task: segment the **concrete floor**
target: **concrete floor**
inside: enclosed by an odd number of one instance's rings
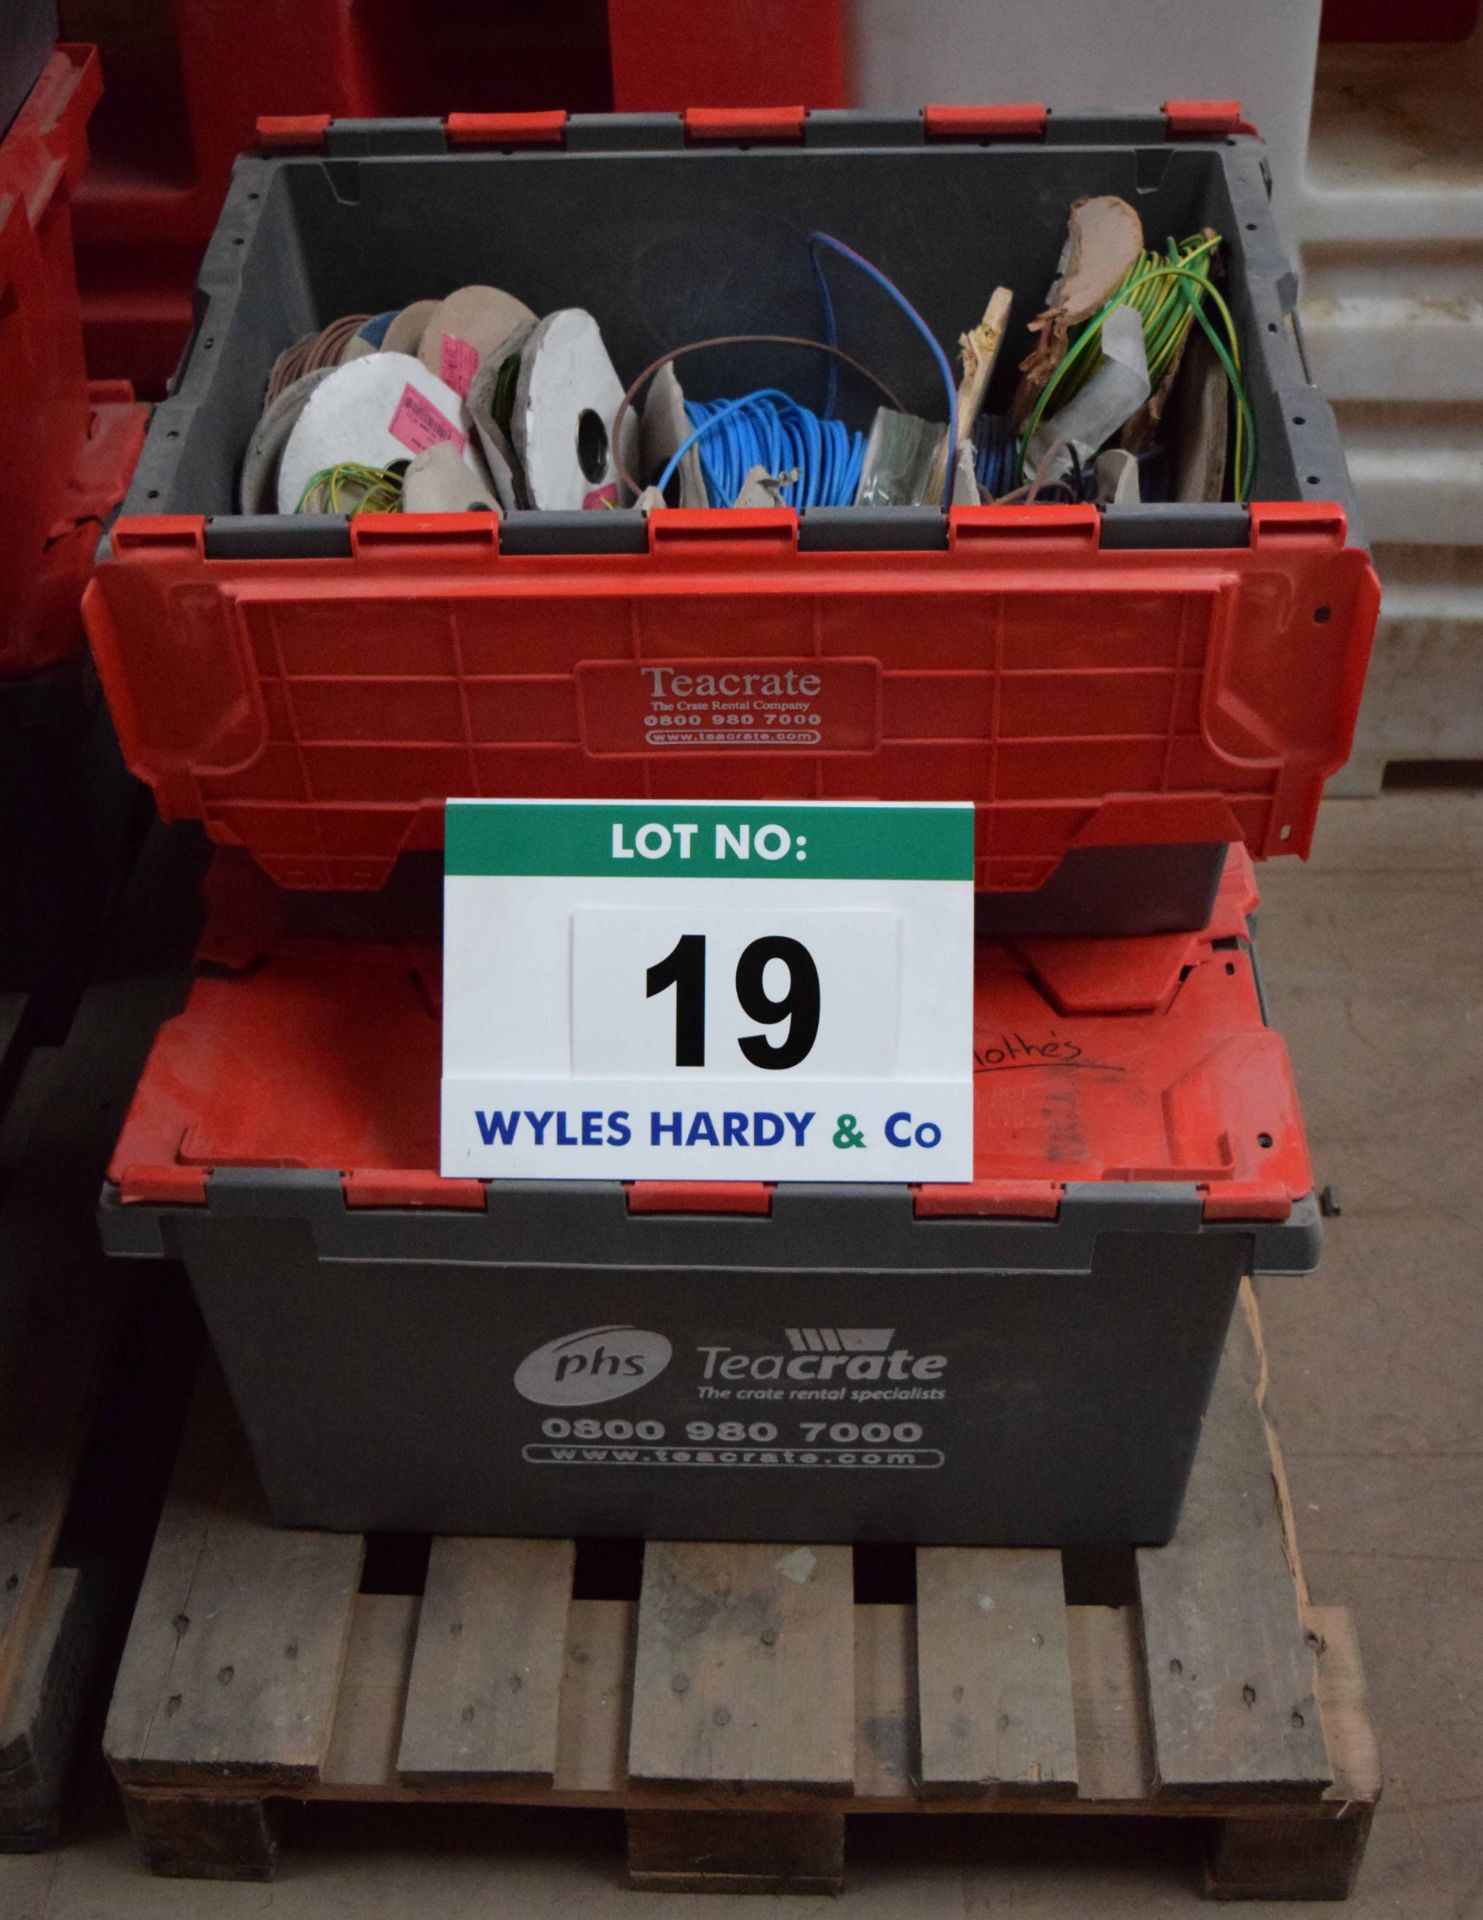
[[[1284,1443],[1307,1575],[1316,1600],[1343,1602],[1355,1611],[1385,1761],[1385,1794],[1349,1920],[1483,1920],[1483,1286],[1477,1249],[1483,1241],[1483,793],[1402,791],[1327,807],[1312,862],[1268,867],[1260,944],[1274,1018],[1292,1045],[1319,1176],[1337,1188],[1343,1205],[1319,1275],[1263,1289],[1273,1411]],[[757,1920],[758,1901],[628,1894],[620,1885],[621,1833],[607,1816],[477,1814],[474,1810],[309,1808],[290,1826],[281,1879],[274,1887],[152,1881],[137,1867],[100,1762],[82,1763],[69,1807],[67,1843],[55,1856],[0,1860],[0,1920],[205,1920],[270,1911],[283,1920],[445,1920],[472,1915],[530,1920],[580,1909],[589,1920]],[[850,1888],[841,1901],[795,1899],[785,1913],[876,1920],[961,1916],[997,1920],[1160,1920],[1199,1909],[1196,1839],[1192,1831],[1134,1823],[1027,1821],[975,1831],[970,1822],[874,1822],[852,1827]],[[1283,1920],[1334,1908],[1259,1904],[1244,1911]]]

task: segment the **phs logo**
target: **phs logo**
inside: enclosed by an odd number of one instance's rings
[[[540,1405],[562,1407],[589,1405],[622,1397],[648,1384],[662,1373],[672,1359],[672,1343],[661,1334],[624,1325],[609,1325],[586,1330],[553,1340],[528,1355],[514,1374],[515,1389],[526,1399]]]

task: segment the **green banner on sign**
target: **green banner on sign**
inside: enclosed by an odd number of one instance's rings
[[[969,881],[973,878],[974,810],[972,804],[924,805],[837,804],[791,805],[676,802],[586,802],[570,803],[449,801],[446,808],[445,865],[448,875],[755,878],[809,880]]]

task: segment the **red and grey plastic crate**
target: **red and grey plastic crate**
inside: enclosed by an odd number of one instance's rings
[[[6,449],[0,476],[0,925],[0,988],[30,990],[77,971],[115,883],[138,791],[124,774],[113,730],[86,658],[80,603],[102,527],[122,498],[143,442],[146,411],[125,384],[88,382],[72,250],[71,199],[87,158],[87,123],[101,92],[97,56],[89,47],[61,46],[52,51],[0,143],[0,437]]]
[[[197,818],[289,887],[377,888],[402,853],[439,846],[445,796],[972,798],[979,808],[978,885],[991,894],[1040,889],[1070,852],[1243,842],[1257,857],[1307,851],[1323,783],[1347,755],[1379,598],[1330,413],[1308,380],[1290,321],[1295,284],[1272,225],[1258,153],[1234,110],[1218,119],[1039,117],[1037,129],[952,117],[797,114],[766,143],[730,123],[694,136],[691,116],[559,116],[528,144],[512,124],[296,122],[295,146],[243,158],[202,272],[199,326],[176,394],[158,410],[132,492],[88,597],[89,630],[128,759],[171,818]],[[344,307],[374,310],[458,279],[491,277],[539,305],[587,300],[620,366],[640,365],[680,339],[731,329],[817,330],[806,234],[821,222],[848,234],[907,284],[940,335],[949,339],[999,278],[1029,316],[1053,268],[1069,199],[1091,191],[1135,197],[1151,234],[1209,223],[1221,230],[1260,448],[1253,506],[989,507],[914,512],[679,511],[477,516],[246,517],[232,512],[236,471],[275,351]],[[645,720],[653,679],[770,672],[807,674],[819,684],[819,726],[789,745],[651,742]],[[931,367],[909,337],[877,329],[878,367],[910,404],[933,406]],[[734,348],[710,377],[722,391],[758,373]],[[581,248],[559,241],[576,195],[583,209]],[[816,382],[819,369],[802,355],[782,375]],[[766,265],[737,280],[736,258]]]
[[[184,1259],[279,1522],[296,1525],[476,1532],[1073,1544],[1163,1540],[1173,1528],[1238,1284],[1245,1272],[1302,1273],[1317,1263],[1320,1218],[1285,1046],[1265,1022],[1250,941],[1251,867],[1236,851],[1208,927],[1197,935],[980,943],[975,1016],[976,1179],[966,1185],[899,1187],[480,1181],[439,1177],[439,956],[435,945],[297,933],[259,896],[246,916],[234,891],[217,900],[203,951],[212,957],[182,1013],[162,1030],[114,1154],[102,1213],[111,1250]]]

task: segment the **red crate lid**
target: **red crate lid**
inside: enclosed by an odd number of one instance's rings
[[[1249,861],[1239,852],[1229,860],[1212,922],[1203,932],[1132,939],[1046,939],[981,945],[976,976],[976,1181],[917,1189],[920,1215],[1053,1216],[1067,1181],[1169,1182],[1202,1188],[1210,1219],[1281,1219],[1314,1185],[1285,1044],[1264,1022],[1251,957],[1242,939],[1255,898]],[[436,946],[302,937],[262,924],[229,942],[207,934],[207,952],[261,955],[247,972],[198,978],[185,1011],[162,1028],[133,1101],[109,1171],[125,1202],[201,1201],[212,1168],[308,1168],[338,1172],[352,1205],[470,1206],[473,1183],[438,1179],[440,957]],[[712,1191],[711,1210],[763,1211],[755,1185]],[[637,1192],[643,1211],[655,1196]]]
[[[200,516],[121,517],[84,603],[91,643],[128,765],[151,785],[166,819],[201,818],[219,844],[246,847],[281,887],[375,891],[404,854],[442,846],[444,797],[972,799],[978,808],[977,884],[986,891],[1031,892],[1049,880],[1073,848],[1227,841],[1261,856],[1307,853],[1323,783],[1348,754],[1379,596],[1373,570],[1334,505],[1254,504],[1247,547],[1159,550],[1107,547],[1096,508],[1029,505],[954,508],[946,552],[804,551],[795,512],[666,509],[649,517],[646,553],[561,555],[504,552],[505,529],[492,515],[361,515],[350,521],[350,555],[309,561],[209,557]],[[768,672],[791,675],[817,709],[784,746],[748,729],[666,735],[651,703],[676,674],[702,702]]]

